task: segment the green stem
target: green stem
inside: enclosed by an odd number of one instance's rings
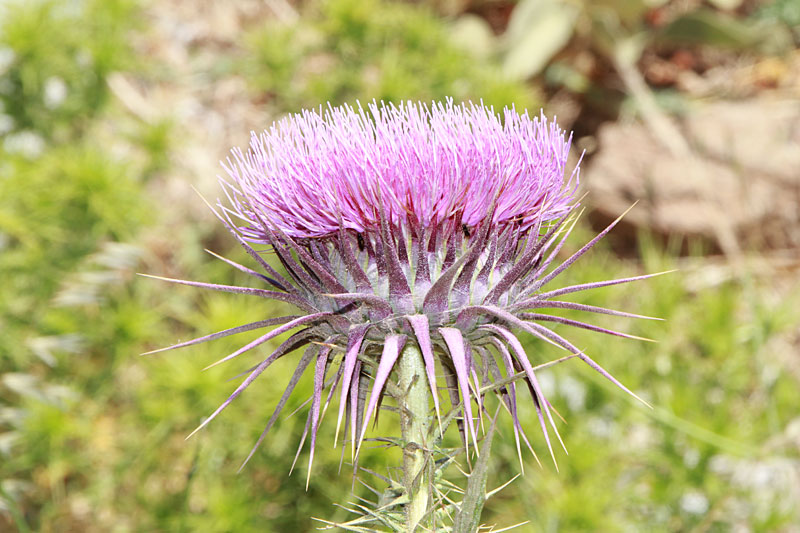
[[[408,533],[414,533],[429,508],[429,478],[426,457],[429,414],[428,391],[424,364],[418,347],[411,343],[407,343],[401,355],[398,367],[399,375],[399,386],[404,396],[401,412],[401,428],[404,445],[403,458],[404,484],[409,500],[406,508],[407,515]]]

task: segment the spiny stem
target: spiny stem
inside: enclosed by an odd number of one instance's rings
[[[426,457],[429,414],[428,391],[424,363],[419,349],[414,343],[406,343],[401,355],[398,367],[399,377],[399,387],[403,393],[403,407],[401,411],[401,423],[402,439],[404,443],[403,462],[404,477],[403,481],[409,500],[406,508],[408,533],[414,533],[428,510],[429,504],[429,485],[430,481],[426,466]]]

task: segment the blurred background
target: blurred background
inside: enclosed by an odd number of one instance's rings
[[[220,158],[281,115],[328,102],[456,98],[556,115],[562,127],[574,131],[575,159],[584,150],[581,179],[588,211],[567,247],[577,248],[637,199],[623,226],[563,276],[565,284],[680,268],[678,272],[632,286],[618,286],[576,296],[574,300],[663,317],[665,322],[638,323],[606,317],[598,323],[658,340],[655,345],[567,330],[570,338],[656,408],[638,406],[578,362],[561,364],[539,378],[568,423],[560,428],[570,455],[559,455],[560,471],[525,454],[526,473],[488,502],[483,520],[500,528],[529,520],[519,531],[800,531],[800,110],[800,1],[796,0],[444,0],[418,3],[375,0],[1,0],[0,5],[0,532],[310,531],[319,525],[312,517],[346,521],[343,505],[369,492],[340,467],[330,416],[324,421],[309,490],[305,491],[306,449],[293,475],[288,475],[304,424],[310,380],[301,382],[284,415],[242,474],[236,470],[258,437],[293,369],[291,357],[278,363],[211,425],[187,442],[183,438],[236,387],[228,382],[256,358],[202,372],[203,367],[242,344],[241,337],[148,357],[140,352],[284,311],[275,304],[163,284],[135,276],[137,272],[224,283],[250,283],[203,248],[251,264],[191,188],[214,200]],[[491,487],[506,482],[520,471],[507,416],[494,445]],[[528,405],[521,413],[535,449],[546,450]],[[381,472],[396,460],[377,451],[367,453],[362,464]],[[552,346],[530,341],[527,349],[539,363],[559,356]]]

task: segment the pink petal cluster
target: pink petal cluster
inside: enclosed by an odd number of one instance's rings
[[[578,183],[578,167],[564,180],[571,138],[553,121],[517,113],[513,108],[504,110],[502,119],[490,108],[474,104],[454,105],[452,101],[430,105],[409,102],[398,105],[370,103],[367,108],[331,107],[324,111],[307,111],[285,118],[260,135],[253,134],[248,152],[236,148],[224,166],[233,183],[228,185],[238,212],[268,217],[269,222],[291,237],[321,237],[335,233],[342,227],[361,233],[379,231],[381,217],[396,228],[476,227],[484,221],[497,225],[514,221],[523,231],[539,221],[558,219],[568,211]],[[494,202],[493,220],[485,220]]]

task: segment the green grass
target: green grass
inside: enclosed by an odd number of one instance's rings
[[[452,96],[456,101],[481,100],[500,109],[506,105],[516,104],[519,109],[535,109],[540,105],[534,91],[520,83],[504,79],[497,66],[486,60],[478,59],[459,49],[452,42],[445,23],[424,6],[378,0],[322,0],[306,3],[302,17],[294,24],[273,23],[253,28],[245,38],[246,54],[235,69],[244,74],[254,89],[280,112],[344,103],[369,102],[374,99],[397,102],[406,100],[439,101]]]
[[[0,49],[11,59],[0,71],[3,83],[0,93],[0,112],[10,119],[11,132],[29,131],[50,140],[65,142],[84,132],[107,101],[109,92],[105,80],[112,71],[133,67],[134,57],[126,37],[136,21],[135,3],[130,0],[84,0],[76,2],[61,2],[53,0],[32,0],[25,2],[17,0],[0,5]]]

